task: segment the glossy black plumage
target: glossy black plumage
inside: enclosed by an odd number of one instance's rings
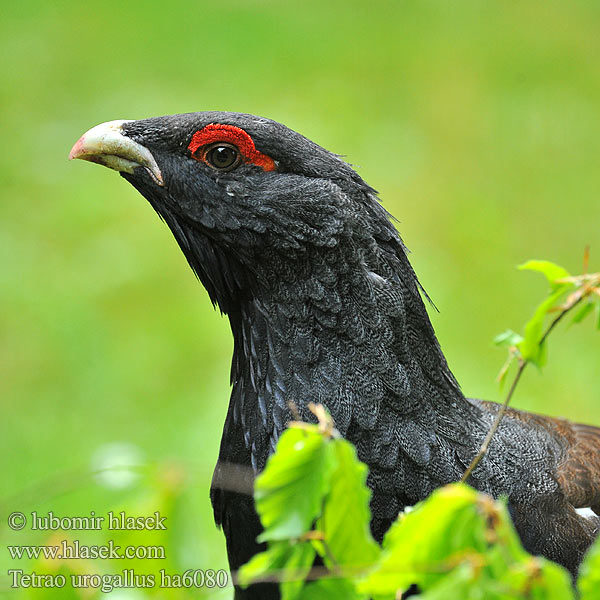
[[[252,472],[260,471],[291,415],[289,401],[293,401],[303,419],[312,420],[307,402],[322,402],[330,411],[338,430],[357,446],[359,456],[369,467],[374,535],[380,540],[403,506],[415,504],[440,485],[459,480],[483,440],[498,408],[493,404],[465,398],[446,363],[428,317],[421,290],[395,226],[369,186],[343,160],[276,122],[248,115],[213,112],[171,116],[124,123],[122,134],[150,151],[162,173],[165,186],[159,186],[142,166],[122,175],[145,196],[172,231],[186,257],[214,301],[229,318],[235,343],[231,375],[232,393],[211,494],[216,521],[225,531],[231,568],[235,570],[259,549],[254,540],[260,529],[250,495]],[[600,507],[600,430],[511,410],[502,422],[487,455],[474,472],[469,483],[493,496],[508,495],[512,517],[527,549],[561,563],[575,573],[584,552],[598,531],[599,519],[579,517],[573,507]],[[192,158],[188,149],[192,134],[213,123],[229,124],[248,132],[258,150],[275,160],[274,172],[244,161],[230,172],[220,172]],[[264,598],[277,593],[271,585],[248,590],[248,597]]]

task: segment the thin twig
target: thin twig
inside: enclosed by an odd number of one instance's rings
[[[520,360],[519,368],[504,402],[500,408],[495,418],[493,423],[488,432],[478,452],[461,478],[461,482],[465,483],[473,471],[487,452],[489,445],[505,414],[513,394],[524,370],[528,363],[528,361]]]
[[[486,454],[490,443],[500,424],[507,411],[508,407],[518,383],[525,368],[529,364],[530,360],[520,360],[518,370],[512,383],[507,395],[494,420],[478,452],[461,478],[461,482],[466,482],[473,471]],[[564,309],[552,322],[540,340],[538,345],[542,347],[550,333],[554,328],[563,318],[570,311],[582,301],[586,294],[582,295],[572,304]]]

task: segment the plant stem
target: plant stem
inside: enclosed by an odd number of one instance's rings
[[[520,360],[518,370],[505,399],[496,416],[476,456],[474,457],[461,479],[463,483],[467,481],[473,471],[486,454],[490,443],[502,420],[507,411],[508,407],[525,367],[529,364],[530,360]],[[547,338],[556,325],[562,320],[564,316],[582,301],[586,295],[584,293],[571,305],[563,309],[559,315],[554,319],[538,343],[540,347],[544,344]]]

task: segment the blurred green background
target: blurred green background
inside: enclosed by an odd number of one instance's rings
[[[6,544],[42,544],[64,539],[166,546],[166,560],[135,562],[10,560],[2,549],[0,595],[51,598],[50,590],[11,590],[7,568],[41,572],[118,573],[127,567],[141,573],[225,568],[224,540],[213,524],[208,490],[229,395],[228,374],[232,346],[227,321],[215,313],[168,231],[134,189],[109,170],[65,159],[73,142],[87,129],[103,121],[211,109],[251,112],[281,121],[331,150],[346,155],[396,217],[420,279],[441,311],[431,316],[450,364],[467,395],[500,400],[494,378],[505,356],[490,343],[494,335],[508,327],[518,329],[546,290],[541,276],[516,271],[514,266],[530,258],[547,258],[578,272],[585,244],[591,244],[591,268],[600,270],[600,4],[591,1],[449,2],[318,1],[136,2],[22,2],[2,3],[0,26],[1,59],[0,242],[1,537]],[[585,327],[561,327],[552,341],[545,372],[528,371],[513,403],[518,407],[600,424],[600,338],[588,322]],[[160,512],[169,519],[167,533],[9,531],[5,516],[14,510],[68,516],[124,510],[132,516]],[[115,590],[113,600],[198,597],[198,590]],[[96,598],[99,590],[57,591],[56,598]],[[231,588],[199,591],[217,599],[231,596]]]

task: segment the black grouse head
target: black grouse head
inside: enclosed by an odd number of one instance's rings
[[[229,312],[258,288],[269,286],[274,271],[286,270],[301,271],[315,249],[344,248],[364,254],[359,260],[369,263],[370,246],[379,241],[400,243],[386,213],[377,202],[373,191],[342,159],[279,123],[252,115],[222,112],[201,112],[132,121],[115,121],[98,125],[83,135],[73,148],[70,156],[106,165],[116,170],[142,193],[170,227],[188,261],[207,289],[212,299],[225,312]]]
[[[206,112],[131,121],[115,121],[92,128],[74,145],[70,156],[97,162],[117,170],[145,196],[172,231],[186,257],[213,300],[229,317],[234,338],[231,413],[226,429],[238,427],[253,466],[260,470],[290,415],[290,401],[296,405],[303,419],[310,418],[309,401],[326,404],[340,432],[351,432],[362,457],[371,454],[370,444],[379,444],[373,453],[387,457],[380,440],[370,434],[378,427],[391,432],[392,413],[382,407],[386,404],[399,412],[433,414],[429,403],[449,403],[462,396],[441,352],[421,298],[419,286],[398,233],[370,187],[343,160],[279,123],[245,114]],[[421,453],[410,451],[419,463],[428,460],[432,440],[425,435]],[[403,434],[389,434],[384,445],[398,446]]]

